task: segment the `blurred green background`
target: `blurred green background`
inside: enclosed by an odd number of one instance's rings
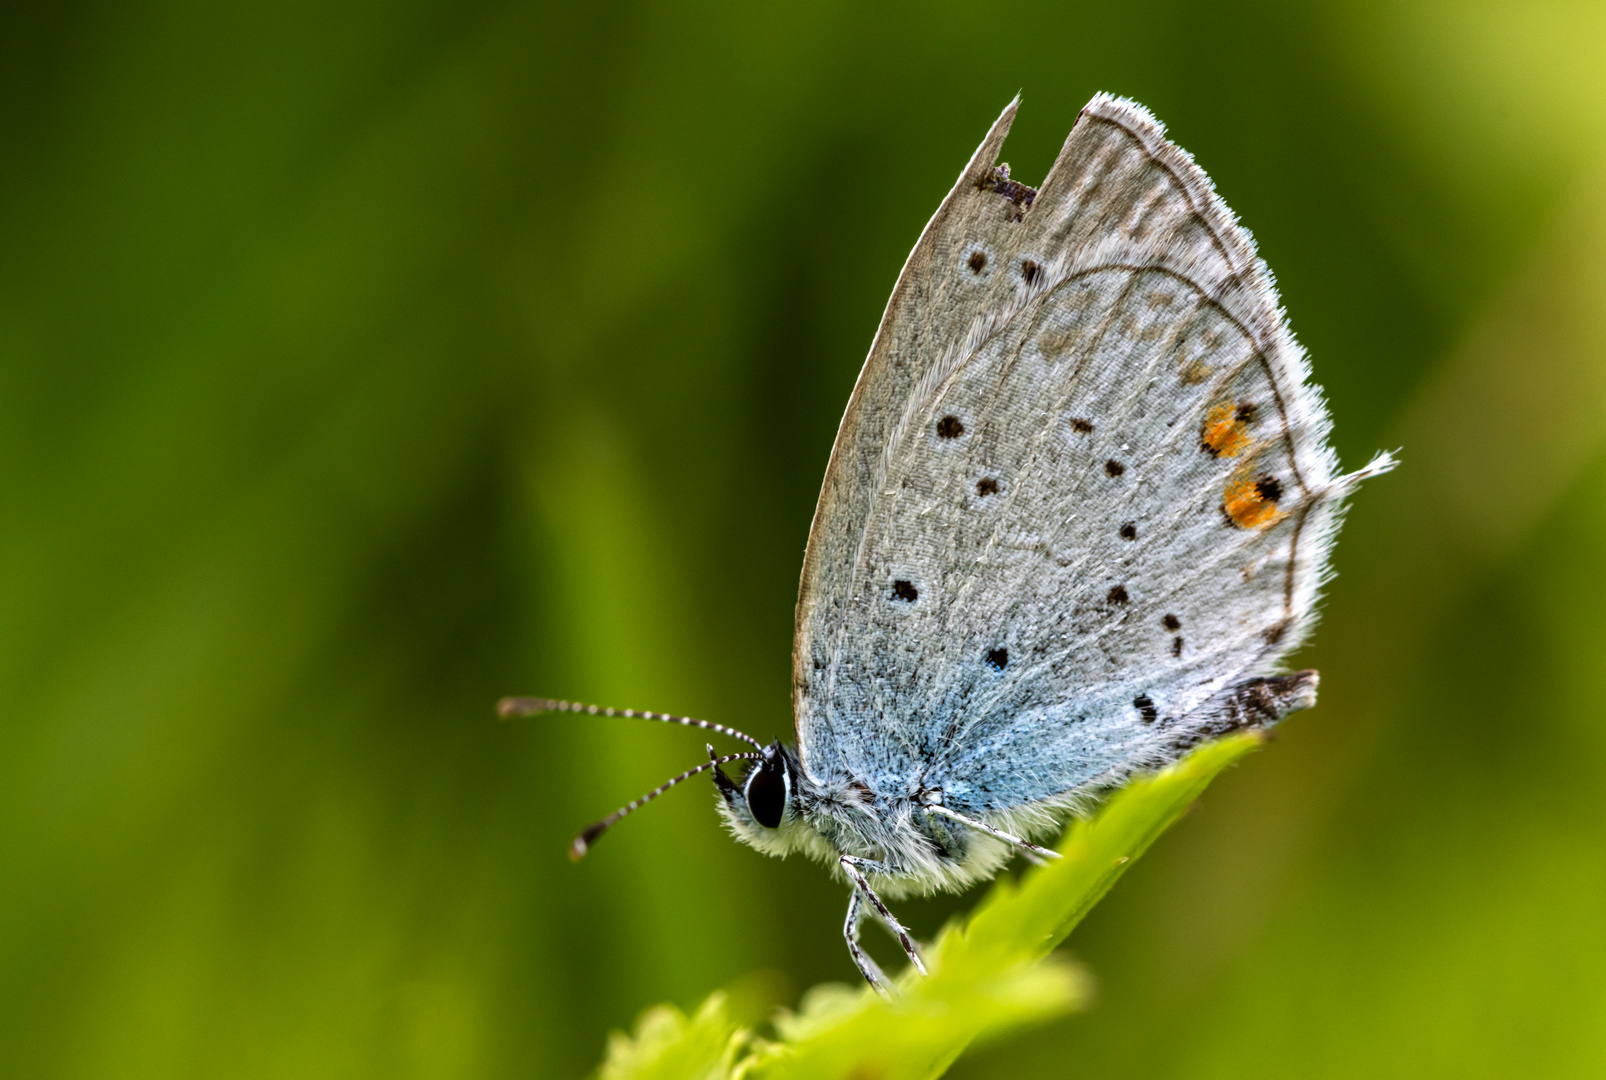
[[[1005,155],[1021,180],[1041,178],[1085,99],[1103,88],[1154,108],[1256,234],[1332,404],[1344,462],[1403,445],[1402,470],[1363,489],[1341,544],[1324,627],[1298,661],[1323,669],[1323,703],[1223,782],[1112,894],[1071,942],[1100,982],[1092,1012],[963,1061],[962,1077],[1601,1076],[1606,1057],[1606,5],[1564,2],[929,4],[584,4],[65,0],[0,8],[0,1071],[9,1077],[564,1077],[592,1068],[607,1032],[661,999],[685,1004],[754,970],[781,996],[853,973],[839,934],[846,895],[815,866],[767,860],[721,835],[706,788],[674,792],[573,867],[564,852],[575,829],[702,757],[697,732],[557,716],[499,725],[492,702],[515,691],[689,712],[772,736],[789,732],[789,633],[803,541],[837,421],[902,259],[992,119],[1018,89],[1026,100]],[[900,906],[922,935],[973,900],[967,897]]]

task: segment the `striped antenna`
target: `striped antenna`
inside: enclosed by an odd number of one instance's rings
[[[754,738],[733,728],[708,721],[644,710],[620,709],[553,699],[529,697],[507,697],[500,700],[497,707],[498,715],[503,719],[549,712],[567,712],[598,716],[636,718],[695,727],[720,733],[739,739],[762,751],[764,747]]]
[[[620,819],[684,781],[704,771],[735,760],[758,760],[762,755],[753,753],[739,753],[712,758],[708,761],[677,776],[587,827],[572,841],[569,854],[572,861],[579,861],[588,851],[597,838]]]

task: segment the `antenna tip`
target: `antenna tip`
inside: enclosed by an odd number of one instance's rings
[[[607,828],[607,823],[598,821],[587,827],[572,841],[569,851],[570,860],[577,863],[586,855],[590,847],[595,841]]]
[[[537,712],[542,711],[540,699],[510,696],[500,699],[497,704],[496,709],[499,718],[504,720]]]

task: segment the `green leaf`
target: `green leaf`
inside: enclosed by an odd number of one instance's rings
[[[599,1080],[721,1080],[731,1075],[734,1058],[748,1040],[748,1033],[730,1020],[724,993],[717,991],[706,999],[691,1019],[672,1006],[660,1005],[646,1011],[638,1020],[633,1037],[616,1032],[611,1036],[605,1061],[599,1069]]]
[[[831,1080],[924,1080],[941,1075],[968,1046],[1083,1008],[1089,997],[1089,979],[1072,961],[1050,955],[1138,856],[1185,811],[1216,775],[1260,744],[1262,735],[1246,732],[1203,746],[1172,767],[1134,781],[1111,797],[1093,818],[1074,822],[1059,848],[1064,858],[1025,874],[1019,885],[1001,879],[966,921],[947,926],[926,954],[929,978],[906,969],[892,1000],[884,1000],[869,989],[827,984],[810,990],[797,1013],[783,1013],[775,1020],[778,1042],[756,1039],[728,1018],[723,994],[712,995],[691,1019],[664,1005],[643,1015],[634,1038],[614,1035],[601,1080],[736,1080]]]

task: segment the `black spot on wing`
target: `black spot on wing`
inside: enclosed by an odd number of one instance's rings
[[[1105,470],[1108,476],[1113,478],[1121,476],[1125,471],[1125,466],[1120,462],[1112,458],[1107,460],[1105,464]]]
[[[918,599],[918,591],[912,583],[905,579],[898,579],[893,582],[892,589],[892,595],[897,600],[912,603]]]
[[[986,657],[987,663],[996,670],[1001,671],[1008,665],[1009,655],[1007,648],[999,647],[988,651]]]
[[[1000,490],[998,481],[990,476],[977,481],[976,488],[978,495],[983,497],[995,494]]]
[[[979,274],[985,269],[987,262],[987,258],[984,252],[978,250],[971,253],[967,261],[967,264],[973,273]]]
[[[1069,422],[1072,430],[1080,434],[1084,434],[1091,433],[1094,429],[1094,424],[1089,420],[1082,418],[1071,418]]]
[[[1144,694],[1134,698],[1132,704],[1138,710],[1143,722],[1147,724],[1153,723],[1158,717],[1158,711],[1152,699],[1148,695]]]
[[[1120,527],[1119,532],[1120,537],[1124,540],[1131,541],[1135,541],[1137,537],[1137,530],[1134,522],[1127,522]]]
[[[1125,588],[1121,585],[1115,585],[1108,591],[1106,599],[1107,603],[1114,605],[1125,604],[1129,601],[1129,596]]]
[[[1043,271],[1040,265],[1030,260],[1023,260],[1021,264],[1021,276],[1029,286],[1034,285],[1041,279]]]
[[[1162,625],[1169,631],[1175,632],[1181,628],[1181,620],[1174,614],[1167,613],[1162,620]]]
[[[965,429],[958,417],[953,415],[946,415],[939,420],[936,425],[936,432],[939,437],[945,439],[955,439],[964,433]]]

